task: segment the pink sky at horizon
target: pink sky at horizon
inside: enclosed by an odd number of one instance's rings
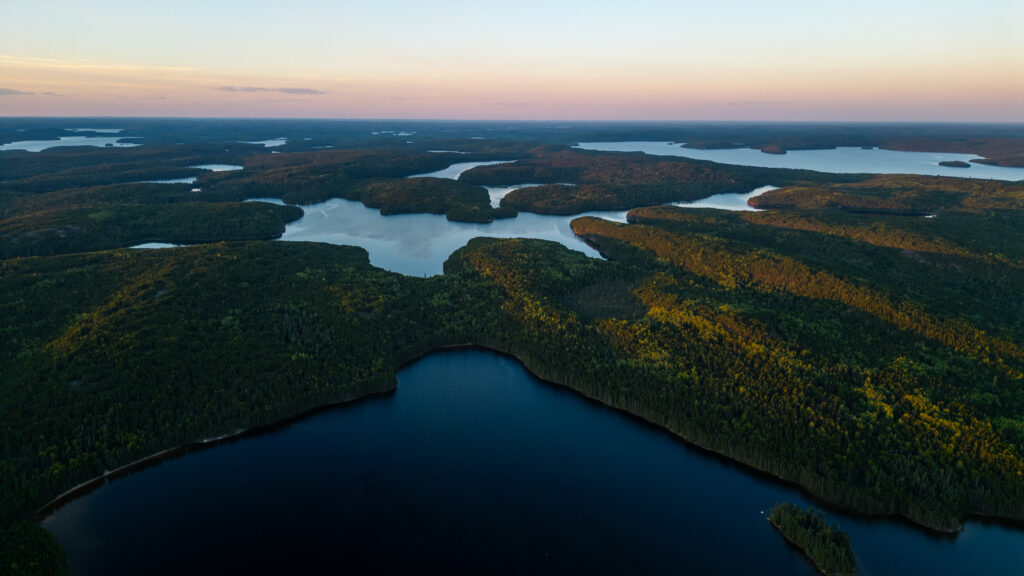
[[[966,12],[950,2],[906,2],[897,10],[889,3],[865,2],[852,11],[800,1],[788,3],[792,11],[751,2],[731,2],[728,9],[646,0],[633,3],[630,11],[607,2],[497,2],[486,7],[455,1],[429,6],[394,0],[373,8],[307,0],[287,8],[258,2],[206,4],[184,0],[173,10],[111,0],[86,4],[41,0],[28,4],[0,0],[0,116],[128,116],[602,120],[984,121],[1022,122],[1024,113],[1024,9],[1011,2],[985,1]],[[551,20],[533,21],[531,13],[547,13]],[[736,10],[750,15],[750,20],[733,18]]]

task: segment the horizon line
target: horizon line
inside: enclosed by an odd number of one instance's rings
[[[564,119],[555,118],[533,119],[478,118],[452,118],[434,117],[414,118],[392,117],[324,117],[252,116],[178,116],[174,115],[162,116],[138,115],[0,115],[0,120],[31,119],[86,119],[109,120],[134,119],[139,120],[228,120],[301,121],[368,122],[417,122],[496,123],[529,124],[541,123],[592,124],[784,124],[842,124],[875,125],[883,124],[898,125],[934,125],[938,124],[953,125],[1019,125],[1024,127],[1024,120],[855,120],[833,119],[824,120],[732,119]]]

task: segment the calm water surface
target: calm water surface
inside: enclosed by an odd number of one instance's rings
[[[130,246],[131,249],[162,249],[179,247],[181,245],[169,243],[152,242],[150,243],[146,243]]]
[[[202,169],[215,172],[230,171],[242,170],[243,166],[239,165],[223,164],[205,164],[201,165],[190,166],[192,168]]]
[[[771,528],[761,513],[782,500],[808,505],[799,492],[688,447],[670,435],[532,378],[515,360],[479,349],[435,353],[400,371],[398,392],[316,415],[277,431],[188,454],[113,482],[65,506],[42,523],[63,543],[75,575],[114,574],[417,572],[424,571],[635,574],[642,573],[811,575],[813,571]],[[827,515],[849,532],[864,574],[1019,574],[1024,562],[1024,531],[971,523],[957,539],[936,539],[903,523]]]
[[[486,161],[482,162],[473,162],[455,163],[446,168],[434,172],[412,175],[406,178],[430,177],[437,178],[458,180],[461,175],[465,172],[479,166],[495,165],[509,163],[514,161]]]
[[[494,208],[500,207],[501,200],[510,193],[516,190],[538,186],[541,184],[518,184],[516,185],[492,186],[484,186],[488,193],[491,206]]]
[[[420,571],[430,568],[463,571],[738,574],[814,574],[802,558],[770,528],[761,513],[782,499],[808,506],[800,492],[690,448],[665,433],[531,378],[515,360],[476,349],[436,353],[402,370],[397,393],[322,413],[277,431],[186,455],[111,483],[62,508],[43,522],[64,545],[75,574],[150,574],[279,572]],[[567,218],[526,213],[487,225],[456,223],[434,215],[385,216],[356,202],[334,200],[304,207],[307,215],[288,227],[284,240],[312,240],[364,246],[375,265],[408,274],[437,274],[448,255],[474,236],[541,237],[596,255],[570,232]],[[971,521],[957,538],[935,538],[904,523],[829,513],[850,535],[864,574],[1024,574],[1024,531]],[[827,170],[820,165],[787,166],[829,171],[888,171],[847,164],[843,170]],[[975,165],[950,175],[976,177],[989,167]],[[760,190],[723,200],[734,209]],[[802,152],[773,156],[750,151],[773,161],[798,157]],[[623,212],[599,215],[622,220]],[[729,152],[678,150],[687,154]],[[896,172],[916,173],[903,164]]]
[[[536,238],[555,241],[593,257],[600,257],[596,252],[573,234],[569,224],[573,218],[589,215],[625,222],[625,211],[588,213],[571,216],[548,216],[522,212],[516,218],[499,220],[489,224],[452,223],[442,216],[423,214],[385,216],[357,202],[334,199],[323,203],[304,206],[305,217],[288,225],[281,240],[312,241],[361,246],[369,251],[371,261],[375,266],[408,275],[427,276],[443,273],[443,263],[451,253],[476,236],[511,238],[515,237]],[[717,150],[692,150],[668,142],[616,142],[612,143],[582,143],[579,148],[615,151],[640,151],[650,154],[682,156],[746,165],[811,169],[830,172],[908,173],[998,178],[1007,180],[1024,179],[1024,169],[974,165],[967,169],[940,167],[937,162],[944,160],[969,160],[977,157],[968,155],[900,152],[876,149],[866,150],[851,148],[791,152],[785,155],[772,155],[749,149]],[[729,210],[754,210],[746,201],[775,187],[764,186],[745,194],[723,194],[692,202],[682,202],[675,205],[690,208],[713,208]],[[458,179],[461,174],[477,166],[504,163],[504,161],[456,163],[439,171],[411,176]],[[497,206],[507,193],[531,184],[487,188],[492,206]]]
[[[486,224],[452,222],[441,215],[423,214],[381,215],[379,211],[356,201],[334,199],[321,203],[301,206],[305,216],[286,226],[286,230],[280,239],[286,241],[311,241],[364,247],[369,253],[370,262],[375,266],[411,276],[429,276],[443,273],[443,262],[456,250],[475,237],[530,238],[554,241],[598,259],[601,255],[573,233],[570,224],[573,219],[584,216],[593,216],[618,222],[626,222],[626,211],[597,211],[568,216],[556,216],[521,212],[514,218],[496,220]],[[766,185],[744,194],[721,194],[691,203],[680,203],[676,205],[692,208],[715,208],[729,210],[753,210],[746,200],[774,188]],[[493,202],[514,189],[530,185],[488,188]],[[249,200],[284,204],[280,199],[260,198]]]
[[[141,183],[171,184],[192,184],[197,181],[197,177],[185,177],[183,178],[169,179],[157,180],[141,181]]]
[[[66,128],[65,130],[70,132],[81,133],[91,133],[114,134],[118,133],[123,132],[123,129],[117,128]]]
[[[312,241],[364,247],[369,253],[371,263],[375,266],[408,275],[429,276],[443,273],[443,262],[456,250],[475,237],[534,238],[555,241],[593,257],[600,257],[596,251],[574,235],[569,224],[575,216],[552,216],[521,212],[514,218],[496,220],[488,225],[448,221],[443,215],[421,214],[381,215],[379,211],[356,201],[334,199],[321,203],[301,206],[305,213],[302,218],[287,225],[281,241]],[[595,216],[625,222],[625,211],[588,213]]]
[[[31,152],[39,152],[53,147],[74,146],[117,147],[121,148],[139,146],[140,144],[122,141],[125,137],[72,136],[65,136],[55,140],[17,141],[0,145],[0,151],[15,150],[23,150]]]
[[[218,164],[205,164],[190,166],[190,168],[200,169],[215,172],[235,171],[244,169],[242,165]],[[144,183],[171,184],[194,184],[198,179],[198,177],[183,177],[185,178],[168,179],[141,181]]]
[[[704,150],[686,148],[677,143],[636,141],[632,142],[581,142],[576,148],[591,150],[626,152],[642,152],[653,155],[677,156],[737,165],[778,168],[806,169],[832,173],[866,173],[889,174],[895,173],[1009,180],[1024,180],[1024,168],[1007,167],[972,164],[970,168],[955,168],[939,166],[939,162],[957,160],[967,162],[981,157],[967,154],[911,152],[843,147],[834,149],[790,151],[783,155],[767,154],[755,149],[747,148]]]
[[[485,224],[453,222],[441,215],[421,214],[382,215],[377,209],[367,207],[359,202],[333,198],[325,202],[301,206],[305,216],[286,226],[286,230],[280,239],[286,241],[311,241],[362,247],[369,252],[370,261],[374,266],[411,276],[429,276],[443,273],[443,262],[456,250],[475,237],[532,238],[554,241],[592,257],[600,257],[599,253],[573,234],[570,223],[575,217],[592,216],[625,223],[626,211],[610,211],[590,212],[569,216],[555,216],[521,212],[515,218],[501,219]],[[713,207],[725,209],[750,209],[745,200],[772,188],[763,186],[747,194],[723,194],[685,205],[691,207]],[[410,177],[432,177],[456,179],[464,172],[478,166],[505,162],[469,162],[453,164],[444,170]],[[532,185],[531,184],[487,188],[493,206],[510,191]],[[284,204],[281,200],[272,198],[255,198],[248,200]]]
[[[255,144],[257,145],[262,144],[266,148],[277,147],[285,145],[287,142],[287,138],[274,138],[265,140],[257,141],[246,141],[242,143]]]
[[[732,211],[762,211],[748,204],[748,201],[769,191],[778,189],[778,187],[772,186],[763,186],[745,194],[735,194],[731,193],[714,195],[703,199],[690,202],[682,202],[674,203],[675,206],[686,208],[711,208]]]

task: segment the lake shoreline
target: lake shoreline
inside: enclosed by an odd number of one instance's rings
[[[42,521],[67,504],[94,491],[109,482],[152,467],[158,466],[164,462],[186,454],[231,443],[243,439],[273,432],[306,419],[314,415],[370,399],[387,396],[395,392],[396,386],[392,388],[363,394],[347,399],[316,406],[286,417],[239,430],[235,432],[201,440],[165,449],[118,467],[77,485],[59,495],[48,502],[35,513],[37,521]]]
[[[572,148],[580,150],[627,153],[639,153],[650,156],[677,157],[726,165],[752,168],[806,170],[830,174],[900,174],[975,179],[994,179],[1009,182],[1019,181],[1024,175],[1024,167],[1011,164],[999,164],[987,157],[972,153],[956,152],[929,152],[881,147],[838,146],[822,148],[787,148],[788,154],[765,153],[758,147],[743,146],[723,148],[713,147],[695,147],[659,140],[623,140],[619,141],[578,141]],[[975,168],[970,170],[942,165],[946,161],[959,161]]]
[[[779,485],[798,489],[803,496],[818,505],[846,514],[871,521],[886,522],[904,522],[932,537],[942,539],[955,539],[964,529],[964,522],[976,521],[1024,530],[1024,519],[1020,519],[975,513],[969,514],[961,519],[956,529],[948,530],[935,527],[901,513],[872,512],[853,507],[816,493],[799,482],[753,465],[740,458],[699,444],[667,426],[659,424],[640,415],[602,401],[577,388],[545,377],[532,367],[529,362],[507,351],[480,344],[461,344],[447,346],[434,350],[451,349],[482,349],[511,358],[520,363],[529,374],[542,383],[572,392],[587,402],[618,413],[637,423],[670,435],[701,454],[738,468],[759,478]],[[429,355],[432,351],[420,356],[416,360]]]
[[[946,530],[931,526],[901,513],[872,512],[855,508],[815,493],[799,482],[757,467],[737,457],[700,445],[672,429],[625,409],[603,402],[581,390],[541,375],[529,361],[494,345],[463,342],[436,346],[414,355],[408,360],[397,363],[396,373],[409,366],[435,353],[462,350],[479,350],[509,358],[520,364],[529,375],[544,385],[567,391],[590,404],[615,412],[639,424],[666,434],[702,455],[737,468],[762,480],[786,487],[796,488],[806,499],[831,510],[871,521],[905,523],[933,538],[953,540],[963,531],[965,522],[972,521],[1024,530],[1024,520],[977,513],[971,513],[961,519],[955,530]],[[36,520],[41,522],[67,504],[98,489],[110,481],[116,480],[186,454],[273,432],[321,413],[397,393],[398,384],[397,377],[392,379],[389,386],[341,400],[311,407],[280,419],[238,430],[234,432],[165,449],[118,467],[77,485],[58,495],[36,511]]]
[[[785,541],[789,547],[795,550],[813,567],[816,572],[825,576],[829,576],[829,573],[819,566],[810,556],[805,549],[792,539],[770,518],[766,519],[772,527]]]

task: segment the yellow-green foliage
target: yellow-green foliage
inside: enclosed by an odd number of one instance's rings
[[[760,197],[781,211],[741,215],[663,207],[632,210],[628,226],[586,217],[573,222],[574,231],[598,247],[610,260],[593,259],[548,241],[477,239],[451,256],[441,278],[407,278],[371,267],[361,249],[302,243],[259,242],[212,244],[168,251],[92,251],[132,242],[272,237],[297,209],[236,202],[252,194],[309,201],[338,196],[404,209],[489,217],[481,190],[467,183],[396,180],[404,175],[441,168],[453,158],[421,153],[347,151],[247,156],[243,173],[205,176],[203,201],[180,189],[127,184],[63,189],[82,169],[76,152],[60,155],[61,171],[50,178],[35,160],[0,188],[0,343],[0,492],[0,558],[39,573],[61,569],[55,544],[29,522],[35,509],[76,483],[159,450],[293,415],[310,408],[391,388],[396,367],[437,346],[474,342],[514,354],[540,375],[674,431],[696,443],[797,483],[821,497],[861,510],[902,515],[935,529],[954,529],[971,512],[1024,520],[1024,306],[1024,230],[1021,185],[918,177],[843,177],[631,156],[518,146],[522,161],[475,170],[462,179],[476,183],[570,182],[518,195],[524,206],[560,211],[636,205],[752,188],[770,174],[791,187]],[[89,184],[121,173],[100,168]]]

